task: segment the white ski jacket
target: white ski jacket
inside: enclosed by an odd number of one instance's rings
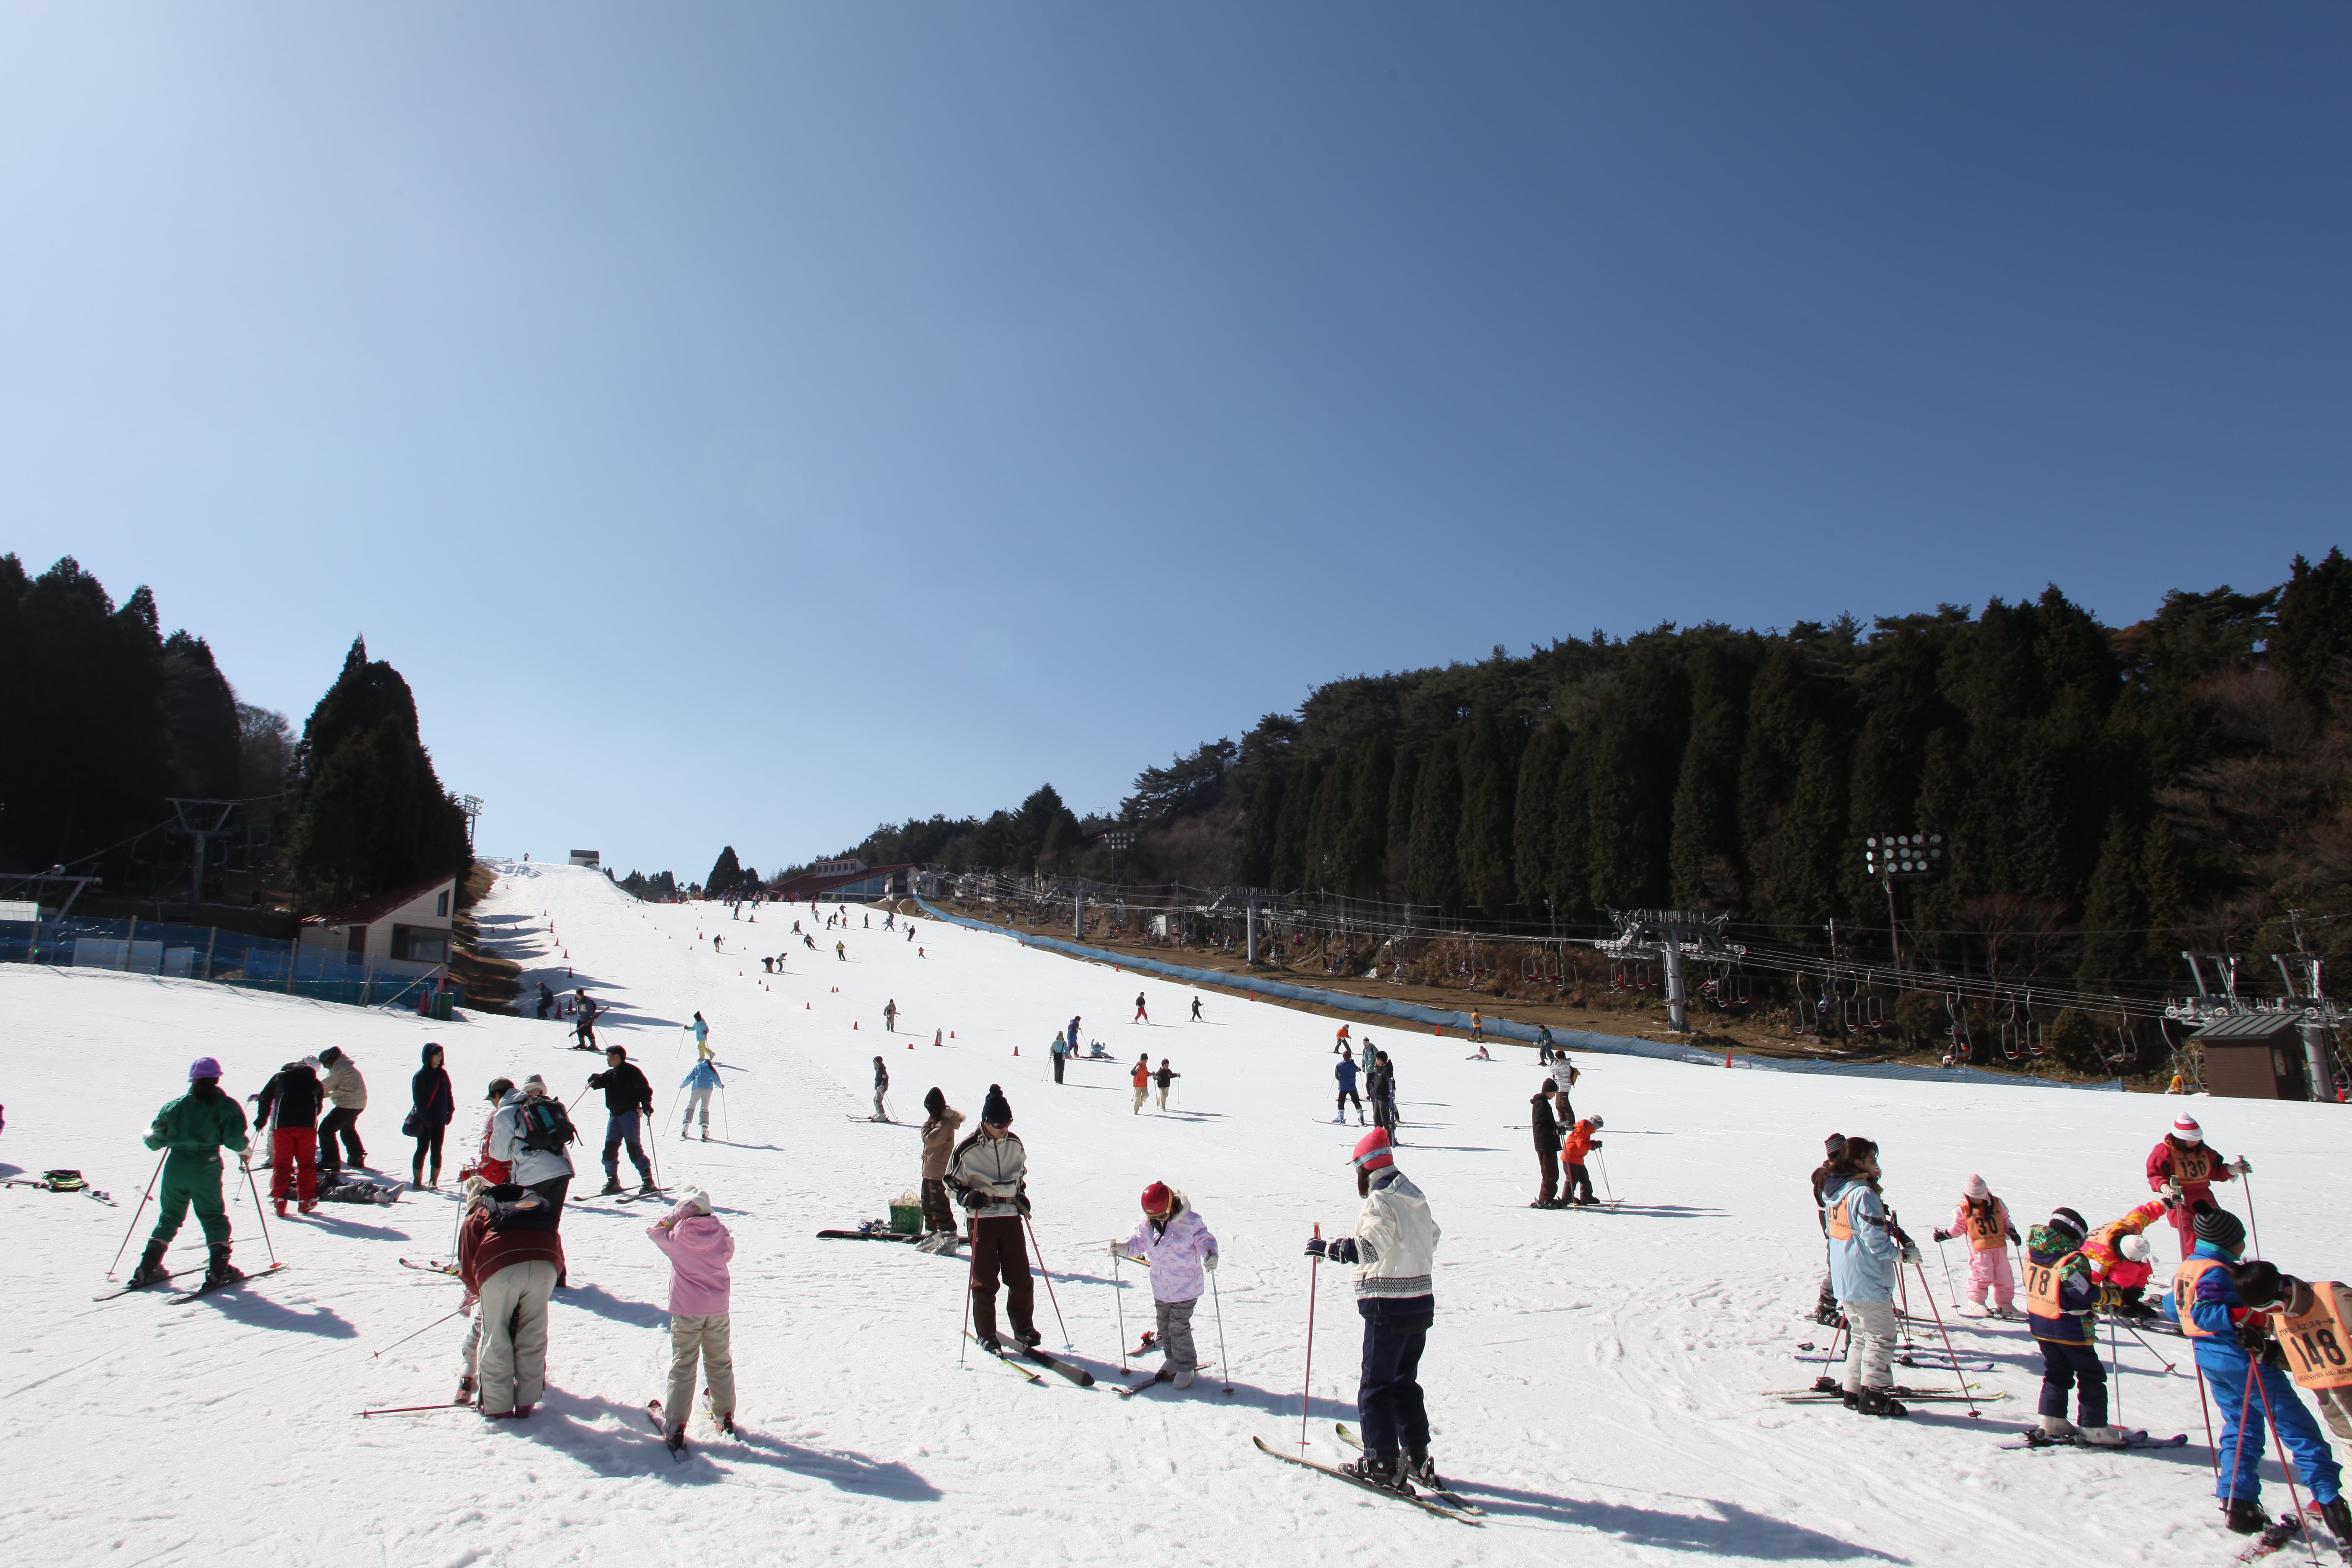
[[[1433,1295],[1433,1254],[1442,1235],[1422,1191],[1392,1165],[1375,1173],[1360,1211],[1355,1235],[1356,1290],[1359,1298],[1401,1299]]]

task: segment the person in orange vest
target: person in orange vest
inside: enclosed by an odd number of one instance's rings
[[[1979,1310],[1968,1315],[2013,1320],[2020,1316],[2013,1307],[2014,1283],[2007,1245],[2020,1239],[2005,1204],[1992,1194],[1981,1175],[1971,1173],[1948,1228],[1932,1231],[1933,1240],[1939,1244],[1951,1239],[1964,1239],[1970,1246],[1968,1304]]]
[[[2336,1281],[2312,1283],[2278,1273],[2271,1265],[2260,1262],[2233,1270],[2233,1281],[2249,1310],[2269,1310],[2275,1321],[2275,1336],[2296,1384],[2313,1395],[2339,1440],[2352,1441],[2352,1289]],[[2352,1539],[2352,1521],[2329,1521],[2340,1542]]]
[[[1148,1052],[1139,1056],[1131,1072],[1131,1080],[1134,1095],[1133,1113],[1139,1115],[1146,1101],[1152,1077]]]
[[[1565,1138],[1561,1156],[1566,1171],[1564,1203],[1577,1206],[1597,1206],[1597,1202],[1586,1163],[1591,1150],[1603,1146],[1593,1135],[1604,1126],[1602,1117],[1596,1116],[1575,1122]]]
[[[2029,1442],[2122,1447],[2147,1436],[2109,1425],[2106,1374],[2085,1325],[2085,1315],[2113,1301],[2114,1291],[2099,1283],[2082,1248],[2089,1228],[2076,1210],[2062,1206],[2043,1224],[2031,1227],[2026,1240],[2025,1285],[2032,1331],[2043,1355],[2044,1373],[2039,1405],[2040,1430],[2027,1434]],[[2081,1424],[2078,1427],[2066,1420],[2069,1391],[2076,1394]]]
[[[2143,1292],[2153,1275],[2152,1252],[2142,1232],[2166,1213],[2168,1200],[2160,1197],[2142,1204],[2120,1218],[2098,1227],[2085,1242],[2083,1249],[2099,1279],[2115,1289],[2119,1298],[2116,1309],[2122,1316],[2145,1321],[2158,1317],[2157,1310],[2143,1300]]]
[[[2201,1127],[2185,1110],[2168,1134],[2153,1148],[2145,1165],[2149,1190],[2162,1192],[2168,1181],[2177,1181],[2182,1198],[2170,1214],[2185,1261],[2195,1250],[2194,1215],[2200,1204],[2211,1201],[2210,1183],[2230,1181],[2251,1172],[2251,1164],[2242,1158],[2231,1163],[2204,1142]]]

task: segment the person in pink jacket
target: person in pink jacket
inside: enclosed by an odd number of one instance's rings
[[[670,1292],[672,1361],[662,1419],[674,1447],[681,1440],[691,1410],[699,1361],[706,1376],[711,1413],[720,1430],[732,1435],[736,1394],[731,1356],[729,1264],[736,1247],[730,1230],[714,1216],[707,1192],[689,1186],[671,1213],[647,1229],[647,1237],[669,1258],[672,1267]]]
[[[2012,1307],[2014,1282],[2008,1247],[2018,1238],[2004,1202],[1992,1194],[1981,1175],[1970,1173],[1948,1229],[1934,1231],[1933,1239],[1939,1244],[1948,1239],[1963,1239],[1970,1247],[1968,1300],[1979,1310],[1975,1314],[2013,1319],[2019,1316]]]
[[[1154,1182],[1140,1195],[1144,1217],[1131,1237],[1108,1248],[1116,1256],[1148,1264],[1157,1312],[1156,1335],[1166,1360],[1154,1380],[1171,1382],[1178,1389],[1189,1388],[1195,1379],[1198,1363],[1192,1326],[1193,1310],[1207,1287],[1206,1273],[1218,1266],[1217,1241],[1182,1194],[1163,1183]]]

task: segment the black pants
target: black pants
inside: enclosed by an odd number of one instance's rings
[[[2087,1427],[2107,1426],[2108,1402],[2105,1370],[2094,1349],[2085,1344],[2067,1344],[2038,1341],[2043,1356],[2044,1374],[2038,1408],[2040,1415],[2066,1417],[2069,1390],[2079,1389],[2080,1425]]]
[[[1571,1163],[1567,1166],[1565,1194],[1570,1202],[1587,1204],[1597,1202],[1587,1165],[1580,1163]]]
[[[1351,1088],[1342,1088],[1338,1091],[1335,1112],[1343,1119],[1349,1103],[1353,1102],[1359,1121],[1362,1121],[1364,1114],[1363,1104],[1356,1090]]]
[[[1368,1456],[1384,1459],[1397,1455],[1402,1447],[1427,1447],[1430,1433],[1423,1390],[1417,1380],[1418,1366],[1431,1323],[1428,1297],[1423,1296],[1407,1305],[1370,1299],[1358,1301],[1365,1321],[1359,1401],[1364,1450]]]
[[[1033,1332],[1034,1288],[1021,1218],[1017,1215],[971,1220],[970,1283],[974,1335],[985,1342],[996,1339],[995,1300],[1000,1278],[1005,1289],[1007,1315],[1015,1334],[1025,1337]]]
[[[1540,1189],[1538,1201],[1548,1205],[1556,1201],[1559,1173],[1558,1152],[1551,1148],[1538,1146],[1537,1151],[1539,1165]]]
[[[346,1161],[354,1165],[365,1165],[366,1152],[356,1131],[355,1121],[361,1111],[338,1107],[331,1110],[320,1122],[318,1130],[320,1164],[331,1168],[338,1168]],[[337,1158],[335,1139],[341,1137],[343,1154],[342,1158]]]
[[[1054,1080],[1057,1084],[1064,1083],[1064,1076],[1066,1058],[1062,1054],[1056,1053],[1053,1056]]]
[[[573,1177],[567,1175],[529,1184],[527,1190],[536,1193],[548,1201],[556,1210],[558,1228],[560,1226],[569,1184]]]
[[[430,1168],[436,1182],[442,1160],[442,1148],[446,1127],[431,1126],[415,1135],[415,1148],[412,1161],[412,1179],[414,1184],[423,1184],[429,1154]]]

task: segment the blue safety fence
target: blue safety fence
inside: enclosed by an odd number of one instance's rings
[[[214,928],[146,921],[68,918],[37,921],[0,921],[0,962],[110,970],[205,982],[352,1005],[397,1007],[446,1020],[462,1002],[462,990],[441,965],[352,954]]]
[[[1116,952],[947,913],[919,898],[915,900],[932,918],[1073,956],[1182,981],[1302,1002],[1355,1014],[1392,1018],[1467,1033],[1471,1023],[1466,1012],[1181,965],[1156,959]],[[1575,1030],[1552,1031],[1556,1047],[1591,1053],[1634,1056],[1713,1068],[1976,1085],[2028,1086],[2125,1091],[2121,1079],[2078,1083],[1961,1067],[1930,1068],[1891,1063],[1846,1063],[1779,1059],[1711,1052],[1693,1047]],[[1485,1016],[1481,1031],[1487,1038],[1535,1042],[1536,1026]]]

